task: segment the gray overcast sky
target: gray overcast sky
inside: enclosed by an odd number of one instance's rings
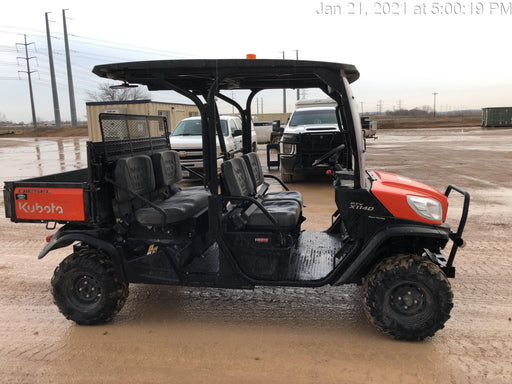
[[[433,104],[432,92],[437,92],[438,110],[512,105],[512,86],[511,55],[509,40],[512,35],[512,3],[491,1],[426,2],[332,1],[295,1],[265,0],[251,1],[207,0],[126,2],[90,0],[86,2],[29,0],[4,2],[0,18],[0,118],[29,122],[31,118],[27,77],[17,72],[25,70],[24,61],[15,59],[24,54],[20,45],[16,53],[16,43],[23,43],[23,33],[32,44],[28,55],[38,58],[31,61],[34,79],[35,100],[38,119],[53,120],[53,110],[44,20],[45,12],[50,12],[52,39],[62,120],[70,119],[62,25],[62,9],[70,8],[67,12],[78,117],[84,120],[87,92],[94,92],[100,79],[91,74],[93,65],[121,61],[187,58],[239,58],[254,52],[258,58],[281,58],[283,50],[287,59],[294,59],[296,49],[301,59],[351,63],[358,67],[362,77],[353,85],[354,94],[364,111],[375,111],[381,99],[383,110],[420,107]],[[279,112],[282,107],[279,97],[265,95],[265,112]],[[185,101],[176,96],[152,93],[153,101]],[[289,91],[289,108],[293,107],[293,91]]]

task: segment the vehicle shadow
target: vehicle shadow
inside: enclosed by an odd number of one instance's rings
[[[125,308],[118,316],[119,320],[131,323],[188,322],[253,326],[284,326],[289,328],[356,329],[373,330],[365,318],[362,307],[360,287],[354,286],[310,288],[268,287],[257,287],[253,290],[242,290],[184,287],[146,286],[131,286],[131,293]]]

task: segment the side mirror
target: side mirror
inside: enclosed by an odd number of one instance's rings
[[[238,129],[236,129],[235,131],[234,129],[232,136],[234,137],[241,136],[242,134],[242,130]]]
[[[280,120],[273,120],[272,123],[272,131],[275,132],[280,132],[281,126]]]

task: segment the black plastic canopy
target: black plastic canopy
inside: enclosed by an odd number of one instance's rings
[[[201,95],[211,86],[216,79],[222,78],[218,89],[251,89],[308,88],[322,88],[324,82],[315,74],[324,71],[343,71],[350,84],[359,78],[359,73],[354,65],[328,62],[295,60],[243,59],[201,59],[199,60],[175,60],[131,62],[101,65],[94,66],[93,73],[99,76],[128,83],[137,83],[147,85],[149,90],[163,90],[168,89],[168,82]]]

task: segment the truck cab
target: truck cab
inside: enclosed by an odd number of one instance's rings
[[[202,125],[200,117],[189,117],[179,122],[170,135],[170,141],[171,147],[179,153],[182,164],[185,168],[183,172],[185,178],[195,172],[200,174],[203,170],[203,150]],[[232,158],[238,153],[242,152],[242,123],[240,118],[235,116],[221,116],[219,118],[226,151],[224,155],[221,149],[220,143],[218,137],[216,140],[217,165],[219,169],[225,157]],[[256,134],[253,127],[251,137],[251,150],[254,152],[257,148]]]

